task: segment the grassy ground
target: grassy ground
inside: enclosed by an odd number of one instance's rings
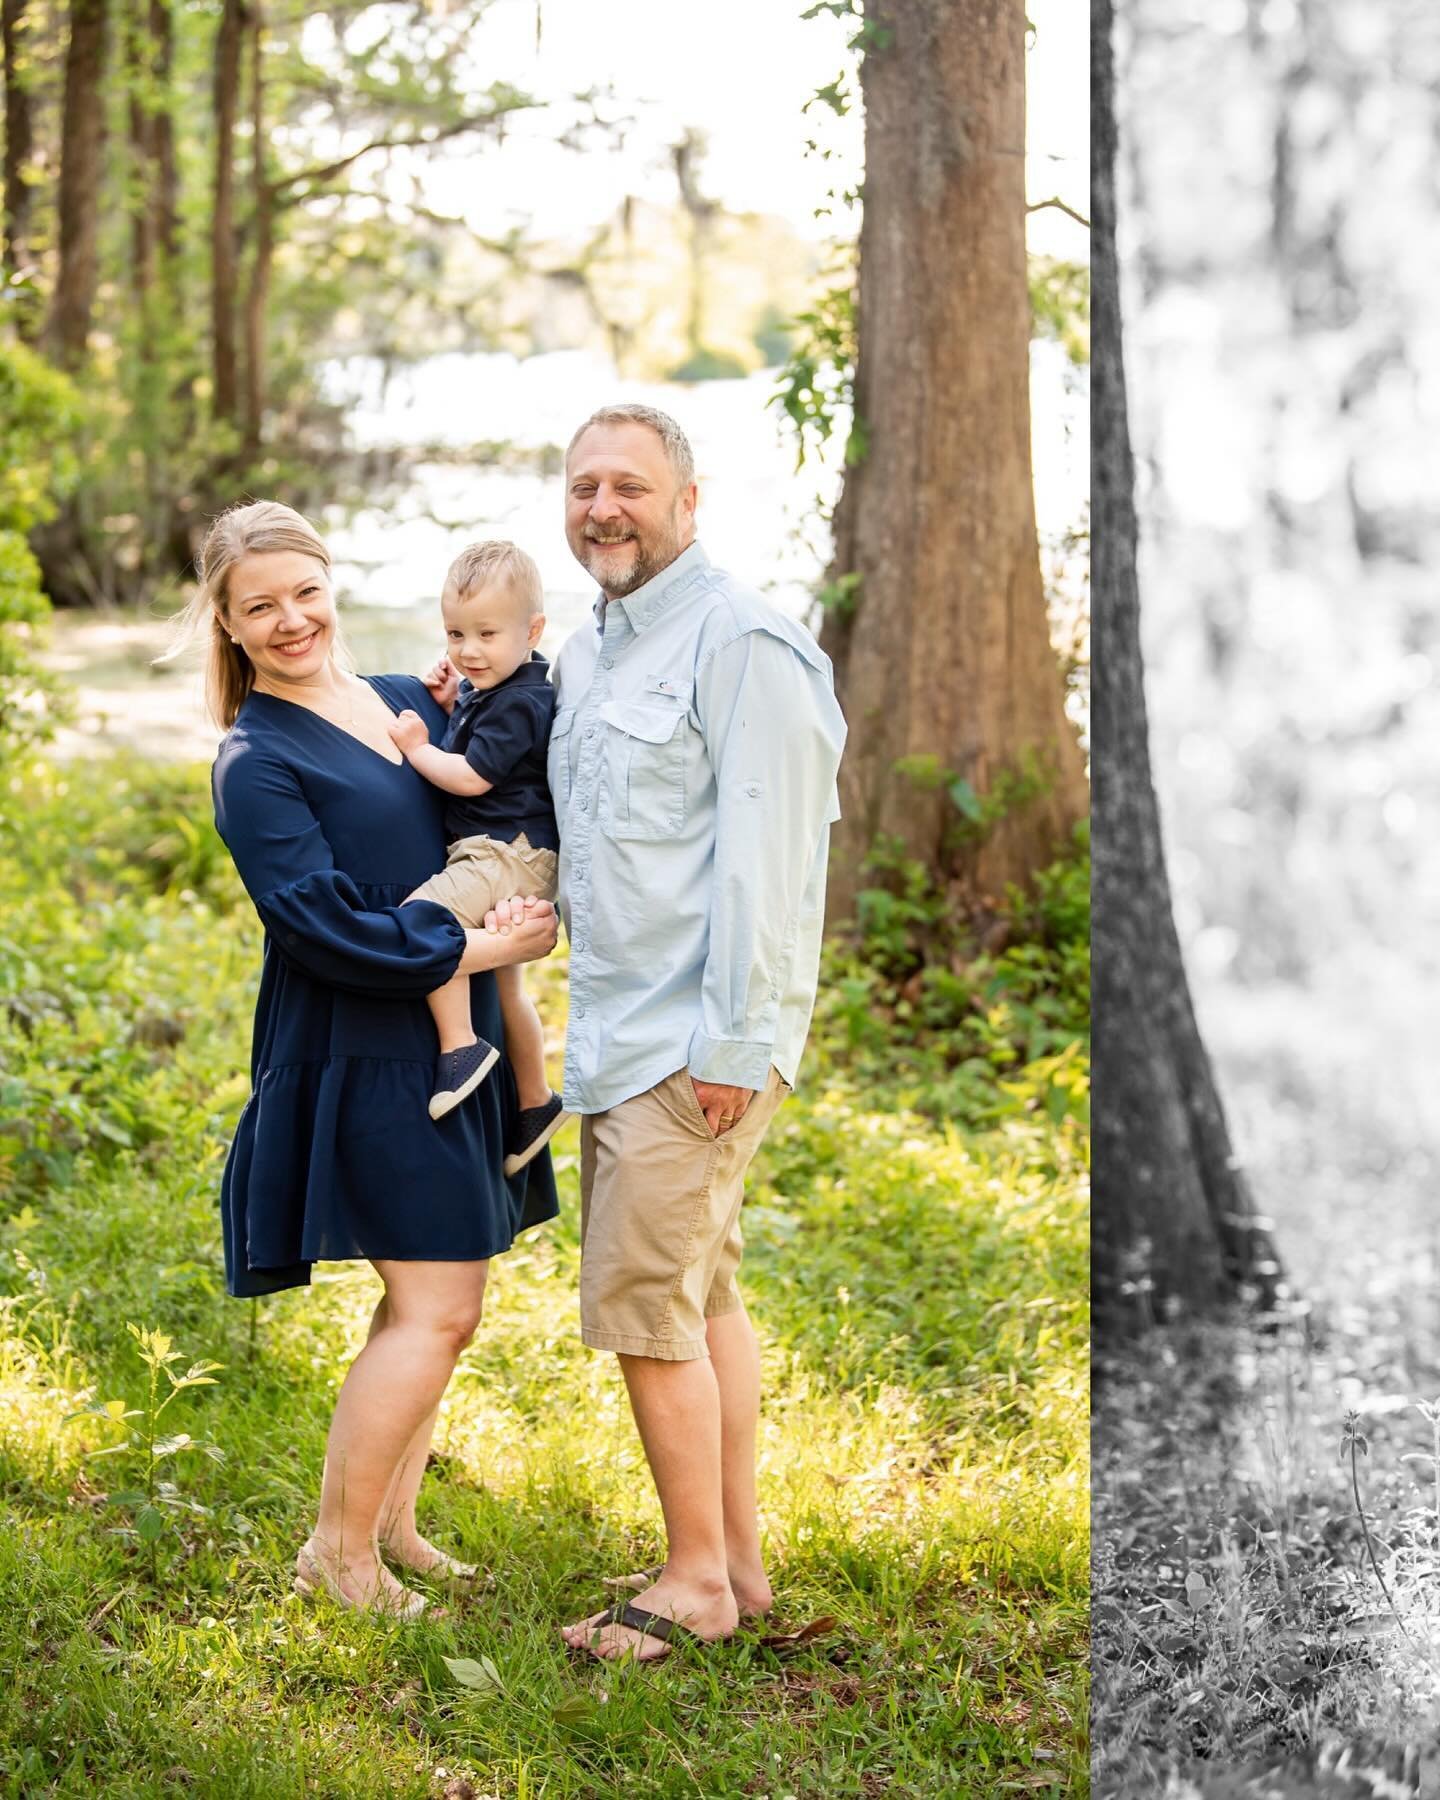
[[[1097,1363],[1095,1442],[1095,1790],[1106,1797],[1154,1796],[1176,1769],[1222,1784],[1222,1770],[1272,1768],[1284,1760],[1311,1771],[1328,1746],[1360,1741],[1418,1752],[1420,1793],[1440,1794],[1440,1748],[1427,1726],[1440,1710],[1440,1447],[1430,1410],[1440,1392],[1440,1332],[1431,1112],[1411,1089],[1421,1059],[1404,1053],[1405,1021],[1383,1015],[1387,991],[1414,1031],[1419,1016],[1412,984],[1408,1006],[1399,983],[1370,993],[1368,1024],[1357,1019],[1353,994],[1236,992],[1229,1011],[1214,1006],[1206,1023],[1233,1101],[1236,1135],[1300,1299],[1288,1313],[1262,1325],[1158,1327],[1124,1353]]]
[[[0,1534],[1,1794],[282,1796],[929,1795],[1085,1792],[1087,1545],[1085,1249],[1081,1136],[1018,1088],[1010,1115],[974,1134],[908,1113],[881,1081],[848,1073],[825,1034],[756,1168],[747,1215],[747,1293],[763,1342],[768,1405],[762,1440],[762,1508],[784,1630],[829,1616],[833,1629],[799,1646],[766,1646],[754,1632],[715,1652],[642,1669],[577,1663],[561,1651],[554,1626],[604,1598],[601,1581],[654,1560],[659,1517],[613,1364],[576,1341],[576,1143],[557,1140],[563,1218],[496,1263],[483,1329],[449,1393],[421,1519],[438,1542],[490,1570],[494,1585],[449,1599],[448,1616],[401,1625],[304,1605],[289,1592],[289,1561],[308,1527],[327,1416],[377,1291],[363,1267],[327,1266],[312,1289],[252,1307],[221,1294],[215,1184],[243,1096],[258,931],[213,833],[193,770],[103,766],[13,773],[0,824],[0,1068]],[[184,1369],[202,1357],[220,1363],[213,1384],[180,1391],[160,1424],[198,1441],[167,1453],[152,1518],[143,1450],[103,1453],[148,1423],[75,1412],[119,1399],[145,1412],[148,1377],[129,1324],[169,1334]],[[543,1011],[558,1025],[564,996],[558,962],[546,972]]]

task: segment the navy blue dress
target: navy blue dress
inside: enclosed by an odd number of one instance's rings
[[[479,1260],[506,1250],[519,1231],[557,1215],[556,1189],[548,1150],[508,1182],[501,1174],[505,1125],[516,1105],[513,1075],[504,1058],[473,1095],[437,1123],[427,1115],[438,1042],[425,996],[455,973],[465,934],[448,910],[427,901],[401,907],[407,894],[445,865],[444,796],[404,762],[394,766],[351,734],[292,702],[252,692],[217,754],[212,780],[217,825],[266,929],[252,1059],[253,1093],[239,1120],[221,1186],[228,1291],[243,1298],[308,1283],[312,1262],[335,1259]],[[447,719],[419,680],[394,674],[370,680],[391,709],[418,711],[438,743]],[[493,974],[470,978],[476,1034],[502,1046],[503,1026]]]

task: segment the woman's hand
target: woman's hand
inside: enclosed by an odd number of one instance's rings
[[[448,713],[452,712],[457,698],[460,678],[458,672],[446,656],[442,655],[440,660],[422,676],[422,680],[436,702]]]
[[[462,957],[459,972],[471,973],[543,958],[554,949],[558,938],[559,917],[550,901],[536,899],[522,901],[517,899],[502,904],[487,916],[487,928],[483,930],[468,929],[466,933],[467,947]]]
[[[407,755],[429,742],[429,732],[422,718],[411,709],[402,712],[391,721],[387,728],[392,741]]]

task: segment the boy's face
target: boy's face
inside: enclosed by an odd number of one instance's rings
[[[478,689],[494,688],[528,660],[545,627],[544,613],[530,614],[528,600],[516,592],[510,583],[503,580],[480,585],[462,597],[448,585],[442,595],[442,614],[445,626],[447,654],[452,665]]]

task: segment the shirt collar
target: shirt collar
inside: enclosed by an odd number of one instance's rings
[[[700,581],[711,566],[698,538],[663,570],[631,593],[615,601],[625,612],[632,629],[639,635],[656,622],[669,607]],[[594,611],[598,628],[603,636],[606,608],[610,603],[602,592],[596,601]]]
[[[548,679],[549,661],[537,651],[532,651],[529,660],[523,663],[509,676],[492,688],[481,690],[475,688],[468,678],[462,678],[457,694],[457,700],[468,700],[473,696],[486,697],[510,686],[531,685],[544,682]]]

